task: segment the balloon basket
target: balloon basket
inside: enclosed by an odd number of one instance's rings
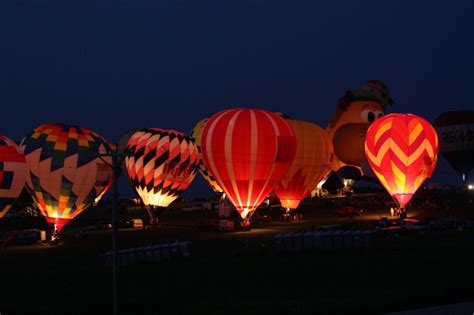
[[[242,220],[240,224],[241,228],[241,230],[246,231],[250,231],[251,229],[250,221],[249,219],[246,219]]]
[[[51,236],[51,239],[49,243],[52,246],[58,246],[63,243],[60,237],[58,232],[56,231],[54,231]]]

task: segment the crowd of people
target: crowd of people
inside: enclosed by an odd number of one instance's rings
[[[464,191],[456,190],[428,190],[424,189],[417,192],[407,206],[408,208],[430,210],[434,212],[438,211],[447,214],[457,210],[465,210],[472,209],[474,212],[474,193],[470,194]],[[373,193],[375,194],[357,196],[355,195],[345,198],[332,198],[319,200],[326,206],[331,209],[338,209],[345,206],[352,206],[361,209],[393,209],[395,210],[399,208],[393,198],[386,192]]]

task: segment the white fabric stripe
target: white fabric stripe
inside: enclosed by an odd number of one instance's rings
[[[232,145],[234,126],[237,119],[242,110],[238,110],[233,116],[230,120],[225,134],[225,160],[228,173],[231,180],[232,188],[236,197],[237,197],[238,205],[242,207],[242,202],[239,190],[235,180],[235,175],[233,167]]]
[[[254,111],[250,111],[251,123],[251,155],[250,176],[248,190],[248,197],[246,205],[249,206],[251,202],[251,199],[253,188],[255,171],[256,165],[258,145],[258,131],[256,118],[255,113]]]

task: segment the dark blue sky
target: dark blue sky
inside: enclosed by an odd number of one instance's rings
[[[228,107],[249,106],[284,112],[293,117],[309,120],[325,127],[334,110],[337,100],[347,89],[356,88],[369,79],[379,79],[387,83],[396,102],[389,112],[412,112],[432,120],[443,111],[474,107],[472,94],[474,83],[474,1],[356,1],[198,0],[140,0],[122,1],[99,0],[64,1],[14,0],[0,3],[0,94],[1,118],[0,133],[18,140],[32,128],[47,121],[82,125],[93,129],[115,143],[128,129],[139,127],[171,128],[188,132],[198,120]],[[442,157],[433,180],[452,183],[458,179]],[[190,194],[211,193],[199,179],[191,188]]]

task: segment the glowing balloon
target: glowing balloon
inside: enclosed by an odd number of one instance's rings
[[[103,190],[94,200],[93,205],[96,206],[102,199],[105,196],[112,186],[113,182],[113,180],[110,180]],[[116,144],[110,143],[109,144],[109,145],[111,152],[116,152],[117,146]]]
[[[11,140],[6,137],[0,135],[0,218],[2,218],[12,206],[16,199],[22,192],[28,172],[25,157],[20,151],[17,145]]]
[[[459,175],[463,177],[464,183],[467,179],[474,166],[474,111],[466,110],[461,111],[455,111],[442,113],[434,122],[434,125],[438,134],[440,145],[440,152]]]
[[[367,160],[366,159],[364,148],[365,138],[367,130],[370,125],[361,123],[360,124],[352,123],[342,125],[333,135],[334,152],[339,159],[339,160],[348,165],[355,165],[360,166],[362,162]]]
[[[369,164],[381,183],[398,203],[402,208],[407,204],[424,181],[431,176],[437,164],[438,140],[435,129],[424,119],[412,114],[390,114],[375,121],[368,130],[365,145],[365,150]]]
[[[244,220],[249,219],[257,207],[267,196],[286,173],[294,158],[296,150],[296,140],[293,129],[286,120],[274,113],[258,109],[230,109],[218,113],[212,116],[203,128],[201,144],[203,159],[206,167],[211,173]]]
[[[55,225],[55,232],[59,233],[66,224],[94,202],[95,198],[101,194],[111,182],[113,174],[111,166],[112,160],[110,156],[101,157],[98,155],[111,154],[110,144],[98,134],[87,128],[53,123],[42,125],[36,128],[23,139],[22,146],[30,173],[27,179],[27,187],[36,205],[48,222]]]
[[[128,141],[127,149],[133,154],[125,158],[126,169],[133,186],[146,206],[161,207],[166,207],[178,197],[191,183],[195,176],[199,161],[199,155],[197,147],[192,140],[182,133],[174,130],[166,130],[155,128],[145,128],[137,131],[131,135]]]
[[[357,89],[346,92],[338,101],[337,108],[328,125],[326,131],[333,142],[334,150],[334,157],[332,161],[334,171],[344,178],[349,179],[358,179],[362,176],[374,177],[374,175],[367,172],[367,163],[364,151],[365,134],[371,123],[383,116],[386,106],[392,103],[388,89],[382,81],[374,80],[369,80],[364,85]]]
[[[210,185],[214,192],[218,193],[222,193],[223,191],[222,189],[216,181],[209,172],[204,164],[202,160],[201,145],[202,134],[202,130],[204,126],[208,120],[208,118],[205,118],[197,123],[190,133],[190,137],[195,139],[195,142],[198,148],[199,153],[201,161],[200,161],[198,170],[203,177],[206,181]]]
[[[333,154],[333,148],[331,140],[325,131],[320,127],[314,124],[308,122],[295,120],[287,120],[292,127],[296,136],[297,148],[294,160],[283,178],[276,186],[274,191],[284,208],[291,209],[296,209],[301,201],[310,194],[310,193],[328,174],[332,170],[331,161]]]
[[[104,189],[94,200],[93,205],[95,206],[101,201],[105,194],[109,191],[112,186],[113,182],[111,180],[109,183]]]

